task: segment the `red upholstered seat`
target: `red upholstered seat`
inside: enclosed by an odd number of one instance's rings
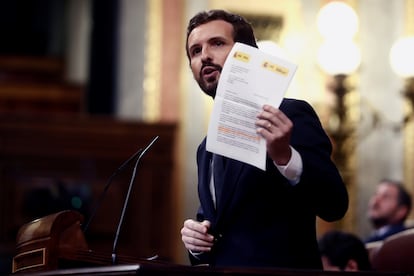
[[[392,271],[405,272],[409,273],[414,276],[414,229],[409,229],[391,236],[383,241],[382,244],[380,243],[378,247],[373,246],[372,248],[367,247],[370,251],[370,255],[373,268],[378,271]]]

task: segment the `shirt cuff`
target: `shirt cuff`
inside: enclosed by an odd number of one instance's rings
[[[301,157],[299,153],[291,146],[292,155],[291,158],[287,164],[285,165],[278,165],[274,162],[273,161],[274,164],[283,176],[287,178],[292,185],[297,185],[295,184],[299,183],[303,168],[303,165]]]

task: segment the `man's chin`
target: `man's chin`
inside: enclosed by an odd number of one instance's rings
[[[375,228],[377,229],[383,226],[388,224],[388,223],[387,219],[381,218],[371,218],[371,222],[374,227]]]
[[[210,96],[214,99],[215,97],[217,88],[217,84],[213,85],[200,85],[200,87],[204,93]]]
[[[209,96],[210,96],[214,99],[216,95],[216,91],[215,90],[213,91],[204,91],[206,95],[207,94]]]

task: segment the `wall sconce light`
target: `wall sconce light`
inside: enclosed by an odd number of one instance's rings
[[[317,18],[317,27],[320,34],[325,38],[351,38],[357,33],[359,22],[358,17],[353,8],[348,5],[342,1],[331,1],[323,6],[318,13]]]
[[[355,170],[353,160],[355,146],[353,137],[356,135],[355,126],[348,115],[347,96],[353,89],[349,85],[349,75],[353,74],[359,67],[361,60],[360,50],[353,41],[358,29],[358,19],[357,15],[353,9],[343,1],[330,1],[322,7],[317,16],[317,26],[323,40],[317,54],[317,62],[322,71],[330,77],[327,87],[335,98],[335,103],[329,114],[328,122],[325,128],[332,141],[333,147],[332,156],[350,193],[353,194],[354,172]],[[354,212],[350,209],[345,220],[349,220],[348,226],[353,220]],[[344,226],[336,225],[340,228]]]
[[[408,114],[404,116],[403,125],[404,125],[413,119],[414,115],[414,56],[412,55],[412,51],[414,48],[414,36],[409,36],[398,39],[393,45],[390,51],[390,63],[391,67],[396,74],[397,75],[405,79],[405,85],[403,89],[402,94],[407,100],[410,106],[411,110]]]
[[[331,83],[327,87],[334,93],[336,100],[335,105],[327,126],[327,131],[335,143],[336,148],[333,153],[333,157],[341,168],[346,171],[346,160],[349,156],[349,152],[350,148],[346,145],[348,138],[352,136],[354,132],[354,128],[349,122],[347,118],[347,109],[345,97],[352,89],[347,85],[347,77],[357,70],[361,61],[361,55],[359,49],[353,40],[358,28],[358,18],[353,8],[341,1],[331,1],[322,7],[317,16],[317,23],[318,29],[324,40],[318,51],[317,60],[319,66],[326,74],[332,77]]]
[[[345,75],[353,73],[359,66],[361,59],[360,50],[354,42],[353,39],[358,29],[358,18],[354,10],[348,5],[341,1],[332,1],[322,7],[317,16],[317,22],[318,30],[324,40],[318,52],[317,61],[322,70],[329,75],[345,74]]]

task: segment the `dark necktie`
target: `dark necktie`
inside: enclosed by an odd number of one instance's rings
[[[223,189],[224,181],[225,161],[225,157],[222,156],[217,154],[213,154],[213,173],[215,190],[216,200],[216,206],[218,206],[218,202],[221,197],[222,189]]]

